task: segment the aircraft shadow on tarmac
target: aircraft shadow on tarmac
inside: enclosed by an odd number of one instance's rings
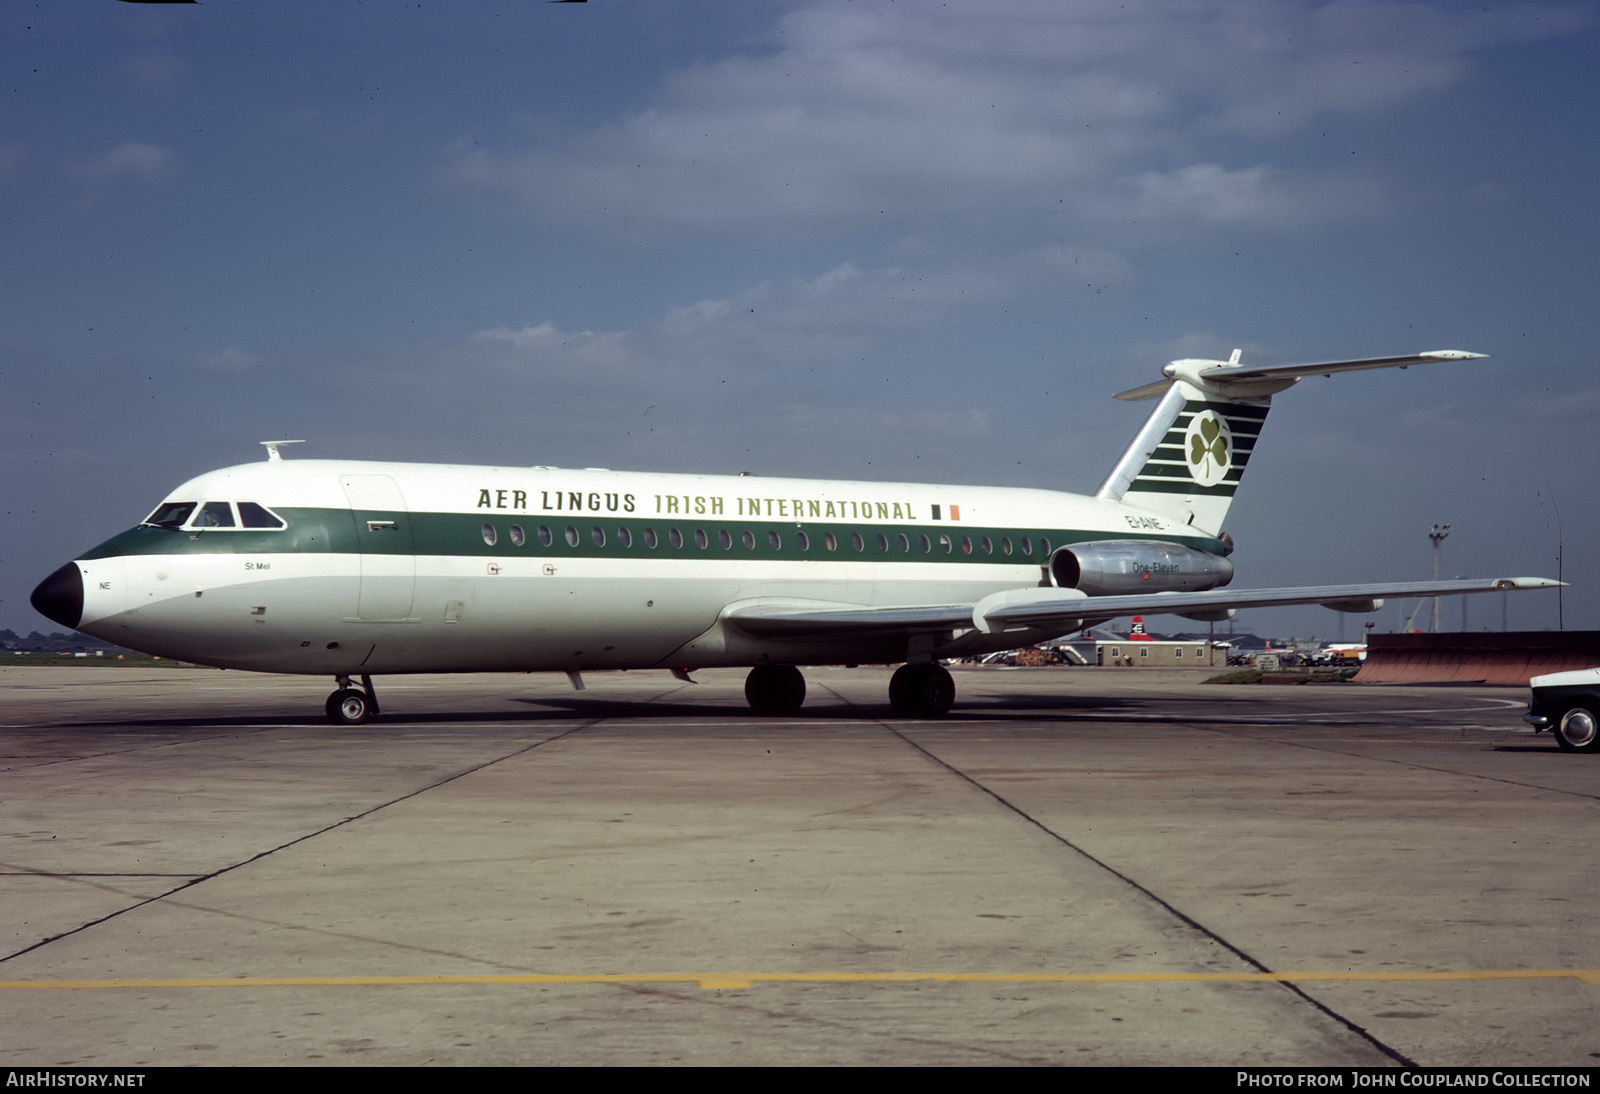
[[[1037,720],[1061,721],[1099,715],[1103,711],[1140,706],[1135,700],[1085,696],[1060,697],[1043,700],[1027,697],[966,700],[942,719],[915,719],[896,714],[885,704],[858,705],[845,701],[816,700],[793,712],[759,715],[740,704],[687,703],[639,700],[592,699],[574,695],[569,697],[518,697],[511,701],[533,706],[556,707],[578,716],[671,719],[687,715],[748,719],[749,723],[807,721],[811,722],[881,720],[908,721],[973,721],[995,716],[996,720],[1014,721],[1033,712],[1050,712],[1048,717],[1040,713]]]
[[[964,722],[992,720],[998,723],[1118,720],[1114,711],[1140,711],[1145,704],[1138,700],[1097,696],[1074,696],[1043,699],[1032,697],[976,697],[963,703],[944,719],[909,719],[893,713],[887,704],[858,705],[819,699],[797,711],[783,714],[754,714],[740,700],[721,703],[589,698],[577,696],[508,697],[525,710],[408,711],[403,702],[386,703],[381,714],[362,726],[334,726],[310,708],[297,706],[292,713],[261,712],[237,715],[217,713],[206,716],[127,717],[50,723],[50,728],[180,728],[215,729],[295,726],[318,727],[335,733],[364,732],[381,734],[385,727],[471,723],[534,724],[571,718],[650,720],[666,722],[686,717],[715,718],[746,725],[877,721]]]
[[[1047,696],[970,695],[944,719],[921,719],[898,716],[885,703],[860,704],[817,696],[800,710],[778,714],[757,714],[732,697],[724,702],[675,702],[660,698],[632,700],[574,695],[512,696],[504,698],[522,710],[411,710],[402,699],[387,705],[380,716],[361,726],[332,726],[311,706],[296,702],[292,710],[185,717],[127,717],[51,723],[37,728],[226,730],[271,727],[304,727],[342,734],[357,732],[381,737],[386,729],[469,723],[480,725],[529,726],[580,719],[670,723],[687,718],[724,720],[730,725],[756,729],[764,724],[789,728],[800,722],[820,726],[868,721],[920,725],[991,723],[996,725],[1104,723],[1148,727],[1168,723],[1196,728],[1255,727],[1294,731],[1448,730],[1450,725],[1407,726],[1356,711],[1314,715],[1301,722],[1292,715],[1263,713],[1254,704],[1237,704],[1225,696],[1208,696],[1203,704],[1162,696],[1135,698],[1085,694]],[[1559,753],[1544,742],[1522,741],[1502,743],[1484,741],[1497,751]]]

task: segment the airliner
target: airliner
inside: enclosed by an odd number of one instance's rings
[[[1116,396],[1158,401],[1145,424],[1093,497],[1038,489],[628,472],[591,468],[465,466],[285,458],[286,441],[265,441],[267,459],[201,474],[170,493],[145,520],[59,568],[36,587],[31,604],[55,623],[149,654],[222,668],[330,676],[337,683],[324,708],[334,724],[361,724],[380,711],[373,676],[412,673],[562,671],[581,689],[584,671],[624,669],[748,668],[745,698],[758,713],[795,712],[805,700],[805,664],[898,664],[887,689],[893,711],[911,717],[940,717],[955,703],[955,684],[941,660],[1025,646],[1138,612],[1219,621],[1241,608],[1316,603],[1345,612],[1372,613],[1385,598],[1553,587],[1552,579],[1518,578],[1232,590],[1232,539],[1222,525],[1275,395],[1309,376],[1483,358],[1459,350],[1286,366],[1245,367],[1237,349],[1228,361],[1185,359],[1166,364],[1162,379]]]

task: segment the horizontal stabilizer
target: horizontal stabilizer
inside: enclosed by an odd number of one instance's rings
[[[1226,389],[1233,385],[1275,381],[1294,381],[1303,377],[1317,375],[1330,376],[1334,373],[1389,368],[1406,368],[1415,364],[1485,359],[1487,354],[1455,350],[1437,350],[1408,355],[1292,365],[1252,367],[1220,362],[1174,362],[1165,369],[1168,378],[1119,393],[1115,397],[1120,400],[1131,401],[1155,398],[1164,392],[1179,372],[1173,366],[1187,364],[1201,364],[1205,366],[1193,370],[1193,376]]]

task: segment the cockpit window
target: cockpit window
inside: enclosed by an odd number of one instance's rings
[[[195,502],[179,502],[177,503],[164,503],[145,520],[143,524],[175,529],[181,527],[187,520],[195,508]]]
[[[227,502],[214,501],[205,503],[198,517],[195,522],[195,526],[201,528],[232,528],[236,526],[231,505]]]
[[[192,502],[164,503],[142,523],[146,525],[171,529],[208,530],[280,530],[287,527],[286,521],[259,503],[251,502],[208,501],[202,505]]]
[[[237,503],[242,526],[249,529],[283,529],[287,523],[257,503],[245,501]]]

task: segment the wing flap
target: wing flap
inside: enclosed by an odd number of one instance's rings
[[[871,608],[857,607],[804,608],[787,601],[771,604],[758,601],[728,609],[723,614],[723,619],[738,630],[755,637],[774,638],[824,637],[830,634],[848,635],[905,634],[972,628],[972,605],[938,605]]]

